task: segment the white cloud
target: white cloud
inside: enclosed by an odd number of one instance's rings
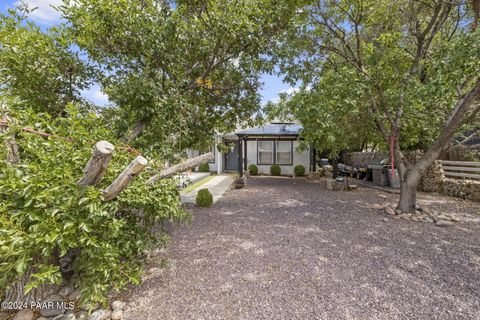
[[[109,104],[108,96],[103,92],[101,90],[99,86],[98,85],[94,85],[88,89],[82,91],[81,94],[83,97],[91,101],[97,105],[101,106],[105,106]]]
[[[290,96],[295,94],[296,93],[300,91],[300,88],[296,87],[292,87],[285,90],[283,90],[279,93],[285,93]]]
[[[27,4],[29,9],[37,8],[29,14],[29,18],[43,24],[51,25],[56,23],[61,20],[61,13],[51,6],[59,6],[62,4],[62,0],[26,0],[22,1],[16,1],[13,5],[18,6],[23,3]]]

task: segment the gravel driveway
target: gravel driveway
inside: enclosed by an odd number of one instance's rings
[[[362,189],[352,192],[336,192],[327,190],[324,183],[315,183],[302,179],[258,177],[250,179],[246,189],[227,191],[221,200],[210,209],[193,208],[194,218],[192,225],[179,228],[173,232],[173,244],[166,250],[156,252],[149,265],[142,285],[132,288],[128,294],[125,319],[383,319],[480,319],[480,204],[432,194],[420,194],[420,202],[441,210],[458,214],[464,221],[449,227],[438,227],[433,224],[390,219],[380,210],[369,207],[373,203],[395,202],[398,196],[371,189]]]

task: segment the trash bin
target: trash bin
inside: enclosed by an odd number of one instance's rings
[[[384,186],[388,186],[390,184],[388,176],[388,172],[384,165],[369,165],[368,168],[372,170],[372,174],[373,182],[378,185]]]

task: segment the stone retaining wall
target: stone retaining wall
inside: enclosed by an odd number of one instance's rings
[[[480,201],[480,181],[468,180],[445,178],[443,185],[443,193],[451,196],[458,197],[475,201]]]
[[[463,179],[445,178],[441,162],[437,160],[427,168],[419,185],[419,190],[427,192],[435,192],[470,200],[476,201],[480,201],[480,181]],[[377,164],[383,159],[388,157],[388,153],[376,152],[353,152],[344,155],[344,163],[353,167],[364,167],[370,164]],[[413,163],[421,156],[421,152],[409,151],[411,152],[403,152],[409,162]]]

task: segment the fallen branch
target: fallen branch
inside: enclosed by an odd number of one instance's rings
[[[104,191],[103,194],[105,201],[110,201],[117,197],[120,192],[127,188],[130,183],[134,178],[139,173],[144,169],[148,162],[145,158],[141,156],[137,156],[124,170]]]
[[[110,143],[106,141],[98,141],[95,145],[90,159],[83,170],[84,175],[78,182],[79,186],[84,186],[95,185],[99,184],[101,180],[104,175],[112,156],[114,150],[114,146]]]
[[[193,158],[191,158],[185,161],[167,168],[152,176],[147,182],[147,184],[152,184],[156,182],[161,179],[168,178],[172,176],[176,173],[183,172],[200,165],[208,162],[214,160],[214,155],[210,152],[203,155]]]

